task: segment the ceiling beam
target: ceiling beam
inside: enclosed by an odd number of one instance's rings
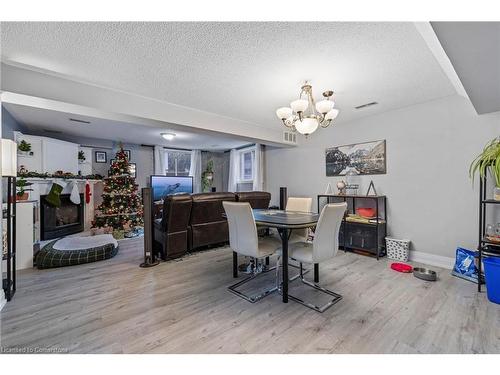
[[[430,23],[431,22],[415,22],[414,25],[424,40],[430,50],[448,78],[455,89],[458,95],[468,99],[470,102],[470,99],[462,83],[451,62],[438,39]]]
[[[93,117],[108,119],[149,126],[154,126],[164,128],[166,124],[173,129],[195,132],[219,133],[241,138],[253,143],[259,143],[277,146],[291,146],[283,142],[282,131],[279,127],[271,129],[249,122],[170,103],[152,98],[82,82],[35,69],[28,69],[24,66],[18,66],[2,63],[2,100],[11,103],[72,113]]]

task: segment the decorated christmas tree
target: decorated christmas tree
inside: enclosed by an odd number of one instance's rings
[[[121,144],[120,148],[111,164],[108,177],[104,178],[103,201],[98,207],[92,227],[101,228],[106,228],[110,230],[128,232],[139,226],[143,226],[143,210],[141,200],[135,178],[131,175],[129,161],[126,154],[123,149]]]

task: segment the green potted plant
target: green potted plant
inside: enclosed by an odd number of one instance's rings
[[[202,186],[203,192],[208,192],[210,189],[212,185],[214,172],[213,171],[213,160],[208,160],[206,170],[203,172],[202,177]]]
[[[78,159],[80,163],[84,162],[86,159],[84,151],[80,150],[79,152],[78,150]]]
[[[477,172],[481,178],[485,178],[488,172],[488,170],[495,184],[493,195],[493,199],[500,201],[500,136],[487,143],[482,152],[473,161],[470,166],[469,173],[472,180]]]
[[[27,188],[33,184],[29,182],[28,182],[22,177],[16,180],[16,191],[17,189],[16,196],[16,200],[22,201],[23,200],[27,200],[28,198],[28,191],[33,191],[33,189],[29,188]]]
[[[21,140],[21,141],[18,145],[18,149],[19,153],[23,155],[27,155],[30,153],[31,149],[31,144],[25,141],[26,140]]]

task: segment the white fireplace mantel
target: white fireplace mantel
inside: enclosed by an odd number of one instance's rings
[[[83,201],[84,207],[84,231],[90,230],[92,221],[94,220],[95,209],[101,201],[102,197],[101,198],[103,184],[101,180],[71,179],[55,178],[50,177],[46,178],[25,178],[27,182],[33,183],[28,187],[34,191],[29,191],[29,199],[38,202],[38,209],[40,206],[40,197],[48,194],[50,191],[54,183],[58,183],[64,187],[60,194],[70,194],[73,188],[73,184],[77,184],[79,193],[84,195]],[[85,203],[85,188],[86,182],[89,182],[91,198],[89,203]],[[39,226],[38,224],[37,227],[38,233],[36,233],[36,238],[40,239]]]

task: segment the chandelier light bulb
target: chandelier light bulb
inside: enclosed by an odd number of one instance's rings
[[[317,129],[319,124],[317,119],[315,118],[311,118],[307,117],[309,118],[305,118],[301,121],[297,121],[295,124],[296,130],[300,133],[307,136],[308,135],[312,133]]]
[[[277,117],[281,120],[286,119],[292,116],[293,112],[291,108],[287,107],[282,107],[278,109],[277,108],[276,113]]]
[[[332,110],[335,104],[334,101],[328,100],[324,99],[326,100],[322,100],[317,103],[316,104],[316,108],[318,112],[324,115],[325,114]]]
[[[333,120],[338,116],[339,112],[339,110],[334,108],[332,109],[326,113],[325,118],[325,120]]]
[[[303,99],[297,99],[299,100],[292,101],[290,104],[291,107],[293,111],[297,113],[301,113],[305,111],[308,107],[309,102],[307,100]]]

